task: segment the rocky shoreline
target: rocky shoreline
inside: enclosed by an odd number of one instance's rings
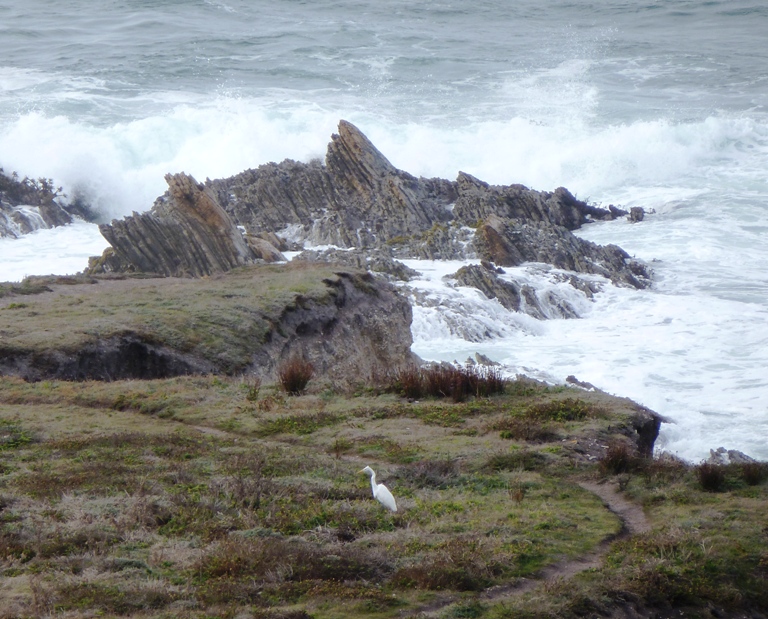
[[[503,269],[533,262],[554,270],[552,275],[589,300],[606,284],[639,289],[651,286],[651,270],[615,245],[600,246],[575,236],[572,231],[591,222],[626,217],[642,219],[642,212],[598,208],[579,200],[562,187],[551,192],[535,191],[521,185],[493,186],[460,171],[455,181],[419,178],[394,167],[358,128],[343,119],[328,146],[325,161],[268,163],[226,179],[200,181],[184,173],[165,175],[169,187],[150,210],[99,226],[110,247],[99,257],[93,257],[84,276],[96,281],[127,277],[194,278],[219,277],[235,269],[285,261],[284,251],[300,251],[295,263],[335,265],[344,299],[354,298],[366,271],[380,277],[364,282],[372,302],[356,314],[353,339],[375,359],[376,315],[390,314],[385,339],[403,351],[401,362],[388,353],[379,359],[392,368],[411,361],[410,309],[402,292],[414,299],[417,293],[392,287],[388,282],[407,282],[418,274],[401,262],[405,259],[477,260],[447,277],[457,286],[473,287],[511,312],[523,312],[537,319],[579,317],[574,305],[550,292],[542,293]],[[31,378],[145,378],[204,372],[248,372],[265,376],[274,375],[276,362],[290,354],[310,355],[322,373],[333,366],[335,379],[340,377],[343,358],[362,359],[362,355],[336,354],[328,336],[334,324],[353,324],[339,316],[326,316],[321,303],[295,324],[280,326],[276,331],[305,332],[279,351],[265,341],[253,342],[249,362],[227,368],[163,337],[146,338],[127,317],[119,333],[82,327],[83,332],[97,332],[65,350],[38,351],[23,344],[23,337],[3,337],[2,372]],[[64,223],[73,216],[60,205],[49,181],[14,180],[2,184],[2,200],[37,204],[40,213],[54,213]],[[383,299],[391,300],[398,308],[382,306]],[[286,307],[304,303],[289,298]]]
[[[356,126],[342,120],[328,147],[325,161],[269,163],[228,178],[199,183],[185,173],[165,176],[170,189],[156,200],[152,210],[99,226],[112,248],[91,263],[91,272],[149,272],[167,276],[199,276],[258,261],[282,260],[281,251],[330,245],[378,262],[409,258],[448,259],[478,258],[503,267],[539,261],[577,273],[602,275],[616,285],[644,288],[650,285],[650,269],[614,245],[602,247],[574,236],[571,231],[596,220],[611,220],[628,214],[614,207],[603,209],[588,205],[561,187],[552,192],[535,191],[520,185],[492,186],[460,171],[457,180],[417,178],[393,166]]]
[[[456,181],[416,178],[393,167],[354,126],[342,121],[323,162],[267,164],[228,179],[200,182],[183,173],[166,176],[169,188],[150,211],[100,226],[111,247],[75,277],[33,277],[0,287],[0,469],[4,523],[0,535],[0,604],[15,616],[45,613],[148,615],[300,617],[324,616],[329,609],[353,616],[468,616],[585,617],[764,617],[768,558],[764,550],[768,465],[721,447],[698,467],[653,451],[663,417],[637,403],[605,393],[572,376],[556,387],[522,377],[499,381],[500,391],[455,397],[450,389],[411,397],[405,384],[415,371],[426,383],[458,369],[449,365],[424,366],[410,351],[415,271],[403,260],[427,258],[470,262],[447,277],[453,286],[474,288],[511,312],[523,312],[537,319],[578,317],[578,308],[515,277],[515,267],[529,263],[589,300],[607,285],[637,290],[651,286],[652,272],[619,248],[586,242],[571,232],[598,219],[642,219],[643,212],[592,208],[563,189],[542,193],[517,185],[494,187],[461,172]],[[382,511],[350,473],[371,462],[399,497],[397,515]],[[296,359],[313,369],[309,389],[289,390],[281,371]],[[463,376],[494,377],[494,363],[478,354]]]
[[[71,224],[75,218],[89,220],[93,218],[90,208],[81,200],[77,199],[70,202],[63,200],[62,188],[57,188],[49,178],[32,179],[25,177],[20,179],[15,172],[8,176],[0,167],[0,237],[16,238],[39,229],[51,228]]]

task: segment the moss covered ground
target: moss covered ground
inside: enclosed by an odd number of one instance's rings
[[[738,467],[725,467],[718,491],[704,490],[696,468],[667,457],[643,461],[620,449],[610,457],[606,447],[626,445],[632,403],[600,393],[548,386],[522,379],[507,384],[503,394],[457,402],[446,399],[407,400],[396,393],[364,385],[340,393],[316,378],[303,396],[290,396],[277,387],[243,379],[208,376],[146,381],[28,383],[8,377],[0,381],[0,617],[361,617],[544,617],[619,616],[627,607],[706,617],[768,608],[768,485],[759,467],[751,477]],[[622,536],[622,521],[594,494],[578,485],[585,480],[618,482],[624,497],[645,511],[649,532]],[[388,512],[372,498],[368,478],[358,471],[369,464],[397,498],[398,512]],[[557,568],[599,551],[597,566],[558,578]]]

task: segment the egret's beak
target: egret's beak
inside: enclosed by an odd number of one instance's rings
[[[365,469],[362,469],[358,472],[365,472]]]

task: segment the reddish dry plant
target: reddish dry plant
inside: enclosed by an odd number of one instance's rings
[[[450,398],[457,402],[461,402],[471,396],[486,397],[504,392],[506,382],[500,371],[494,368],[483,368],[479,369],[473,366],[457,367],[446,365],[420,369],[412,367],[400,371],[395,377],[393,389],[401,393],[407,398],[416,399],[426,396],[438,398]]]
[[[278,370],[278,379],[283,390],[292,395],[297,395],[303,392],[314,373],[314,366],[309,362],[299,357],[292,357],[281,364]]]

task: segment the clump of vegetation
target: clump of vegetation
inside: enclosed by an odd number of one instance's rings
[[[768,463],[762,462],[748,462],[740,465],[741,478],[750,486],[755,486],[768,479]]]
[[[526,409],[525,413],[527,417],[544,421],[554,421],[558,422],[575,421],[580,421],[590,417],[598,416],[604,413],[600,408],[581,399],[568,397],[563,399],[556,399],[533,405]]]
[[[293,357],[282,363],[278,369],[278,377],[280,384],[285,392],[291,395],[299,395],[306,389],[307,385],[314,374],[314,365],[300,357]]]
[[[695,467],[695,472],[700,484],[701,488],[709,492],[718,492],[724,489],[726,478],[724,466],[708,462],[704,462]]]
[[[615,475],[632,472],[641,468],[645,465],[644,461],[636,456],[631,449],[624,441],[619,442],[614,442],[609,445],[604,456],[599,461],[600,470],[605,474],[611,474]]]
[[[449,398],[456,402],[463,402],[469,397],[488,397],[504,392],[506,382],[499,370],[493,367],[469,366],[458,367],[446,364],[421,368],[411,367],[399,371],[392,382],[391,389],[410,399],[418,399],[422,397]]]
[[[508,415],[492,423],[489,428],[490,430],[499,431],[499,435],[503,439],[519,440],[531,442],[545,442],[553,440],[558,436],[549,423],[543,423],[533,419],[512,415]]]
[[[414,366],[409,366],[398,371],[395,376],[392,386],[392,390],[401,393],[404,397],[415,400],[421,399],[425,393],[423,383],[421,370]]]
[[[244,386],[246,394],[246,400],[250,402],[254,402],[258,401],[262,380],[257,376],[253,376],[244,382]]]

